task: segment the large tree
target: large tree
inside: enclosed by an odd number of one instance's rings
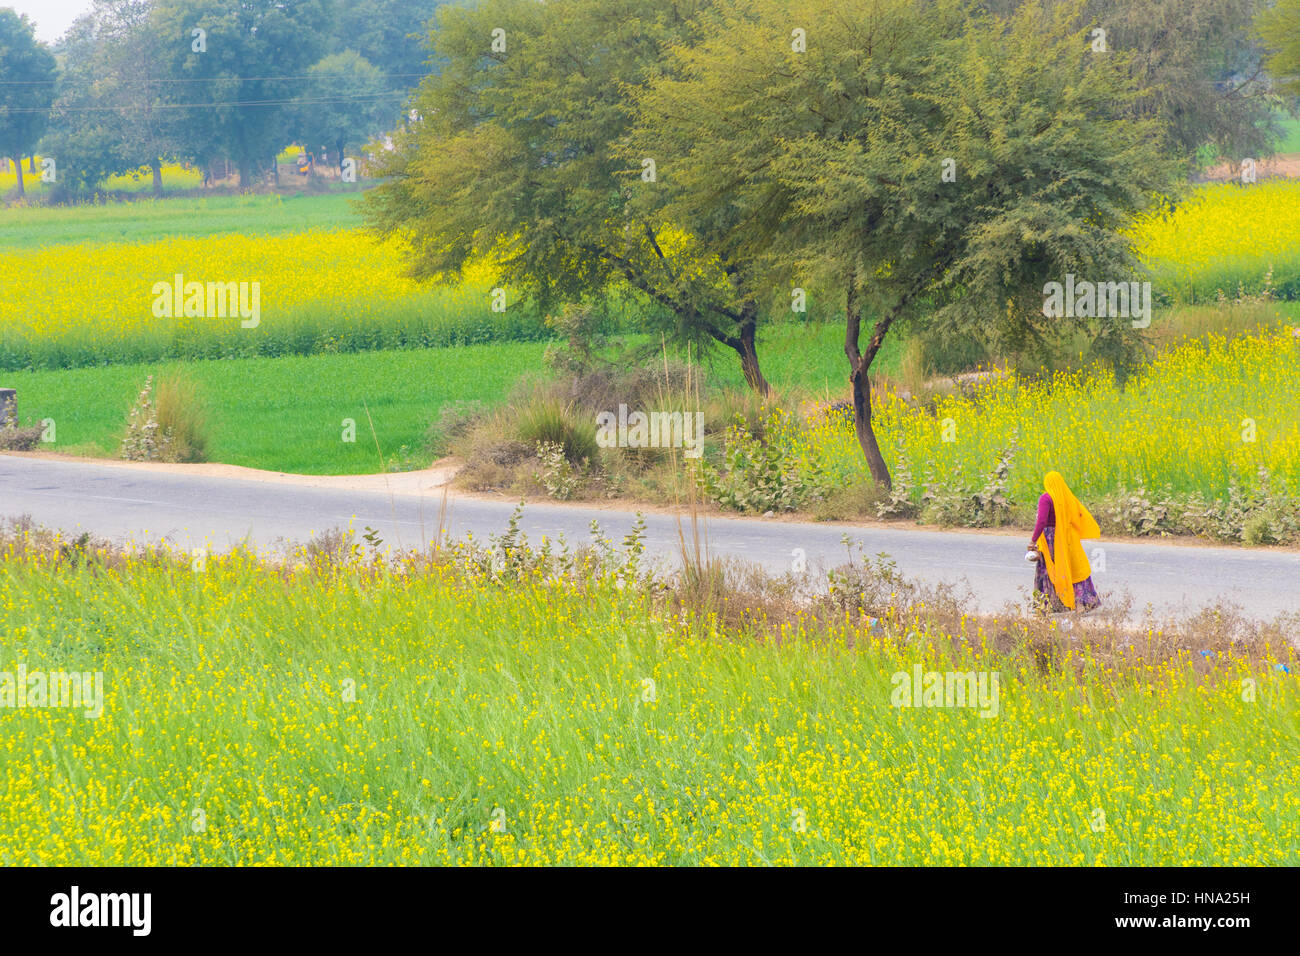
[[[662,144],[665,174],[687,180],[668,214],[696,217],[718,207],[737,217],[730,253],[770,263],[769,272],[838,276],[845,294],[845,345],[857,433],[869,470],[880,486],[891,481],[872,426],[870,368],[891,330],[903,322],[978,335],[998,345],[1064,334],[1063,321],[1044,316],[1044,285],[1072,273],[1115,282],[1139,278],[1140,270],[1122,228],[1153,193],[1169,185],[1174,168],[1157,153],[1154,121],[1134,121],[1129,110],[1137,94],[1123,58],[1094,55],[1079,21],[1026,8],[1009,21],[973,14],[958,0],[739,0],[705,16],[700,43],[677,52],[678,62],[639,99],[642,123],[633,141]],[[1088,319],[1071,326],[1088,332],[1097,353],[1119,359],[1134,347],[1136,335],[1128,319]]]
[[[166,74],[168,51],[152,19],[153,0],[96,0],[91,10],[77,19],[61,42],[62,71],[55,111],[58,121],[44,140],[46,147],[59,160],[60,182],[74,189],[91,190],[107,176],[149,167],[154,195],[162,195],[161,163],[178,153],[184,131],[177,111],[168,105],[175,88]]]
[[[649,0],[490,0],[473,8],[445,7],[439,19],[435,50],[446,62],[440,75],[426,79],[412,102],[422,119],[403,130],[378,172],[388,180],[368,195],[368,219],[379,232],[403,235],[412,250],[414,275],[429,278],[453,277],[474,257],[492,253],[502,262],[505,284],[532,295],[545,306],[599,294],[617,285],[631,286],[662,307],[664,329],[678,341],[733,349],[752,388],[768,392],[757,354],[758,301],[743,263],[726,258],[707,230],[691,228],[708,222],[670,221],[659,211],[670,192],[659,178],[655,150],[629,161],[619,146],[632,124],[631,93],[661,72],[668,48],[691,40],[691,19],[703,2]]]
[[[200,163],[220,154],[232,158],[238,166],[241,186],[251,186],[255,163],[267,161],[289,142],[290,111],[301,97],[306,71],[324,53],[334,21],[334,7],[330,0],[243,0],[233,4],[223,0],[157,0],[156,25],[169,56],[169,73],[172,79],[171,107],[178,108],[185,134],[184,151]]]
[[[17,193],[24,193],[22,157],[33,154],[49,120],[49,111],[54,101],[57,70],[55,57],[46,46],[36,40],[33,26],[26,16],[21,16],[11,9],[0,8],[0,155],[12,158],[17,167]]]
[[[323,58],[311,67],[302,86],[303,96],[293,118],[293,127],[299,139],[310,147],[327,146],[333,151],[334,165],[341,167],[346,149],[365,142],[389,126],[403,95],[393,92],[378,69],[355,51],[347,50]]]
[[[349,0],[339,6],[335,36],[336,52],[350,49],[358,52],[378,69],[394,87],[414,88],[426,74],[433,72],[428,64],[431,23],[437,11],[450,0]]]

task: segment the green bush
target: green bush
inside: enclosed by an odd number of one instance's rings
[[[596,460],[599,453],[594,419],[576,409],[574,405],[549,396],[539,395],[525,401],[518,407],[515,425],[518,439],[534,449],[540,444],[554,444],[563,448],[565,457],[575,465]]]
[[[702,466],[700,480],[704,494],[722,507],[744,512],[792,511],[825,498],[828,490],[824,479],[797,454],[792,443],[784,414],[779,411],[772,411],[765,424],[763,437],[757,437],[749,431],[741,416],[725,432],[722,469],[716,468],[706,462]]]

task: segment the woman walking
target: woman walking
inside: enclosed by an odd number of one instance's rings
[[[1100,600],[1091,579],[1091,568],[1080,540],[1100,537],[1100,529],[1094,518],[1070,490],[1059,472],[1051,471],[1044,477],[1045,492],[1040,496],[1036,523],[1029,548],[1029,554],[1036,554],[1035,587],[1035,603],[1054,614],[1070,610],[1088,611],[1100,605]]]

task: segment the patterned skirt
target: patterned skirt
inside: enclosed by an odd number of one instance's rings
[[[1034,601],[1052,613],[1061,613],[1069,610],[1061,601],[1048,575],[1045,561],[1040,551],[1035,569],[1034,590]],[[1091,610],[1100,605],[1101,602],[1090,576],[1073,584],[1075,600],[1075,611]],[[1054,527],[1050,526],[1044,530],[1043,534],[1048,550],[1054,550]]]

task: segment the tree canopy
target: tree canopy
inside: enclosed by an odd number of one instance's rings
[[[11,9],[0,8],[0,103],[0,154],[13,159],[18,166],[17,187],[19,194],[24,190],[21,157],[31,154],[46,128],[55,94],[56,61],[50,50],[36,40],[33,26],[27,16],[21,16]]]
[[[1172,186],[1175,168],[1159,151],[1156,120],[1135,120],[1130,110],[1139,93],[1124,57],[1095,54],[1087,25],[1069,13],[1026,6],[1007,19],[974,13],[957,0],[734,0],[706,13],[699,43],[676,50],[677,61],[639,97],[638,148],[660,143],[665,177],[682,181],[667,214],[695,219],[719,208],[730,221],[728,252],[767,264],[758,271],[794,282],[817,273],[838,276],[845,303],[847,353],[859,438],[872,473],[881,485],[890,479],[871,427],[868,369],[894,323],[910,321],[953,333],[965,331],[1015,346],[1062,334],[1061,322],[1043,315],[1043,286],[1072,272],[1119,282],[1142,275],[1123,228],[1151,197]],[[1097,354],[1121,361],[1137,342],[1131,323],[1099,318],[1082,323]],[[868,342],[859,343],[860,325],[874,317]]]
[[[663,308],[662,329],[678,341],[733,349],[752,388],[767,391],[755,350],[759,307],[745,265],[724,255],[708,222],[668,221],[659,211],[667,197],[653,154],[630,158],[620,147],[633,122],[633,93],[661,72],[669,48],[692,40],[693,18],[705,3],[650,0],[560,0],[543,5],[527,0],[490,0],[472,8],[444,8],[434,47],[446,63],[441,73],[425,80],[413,102],[422,118],[404,130],[377,173],[386,180],[367,197],[371,223],[380,233],[401,235],[412,249],[414,275],[435,278],[457,274],[470,259],[491,254],[501,262],[504,283],[548,305],[590,297],[619,284],[635,289]]]

